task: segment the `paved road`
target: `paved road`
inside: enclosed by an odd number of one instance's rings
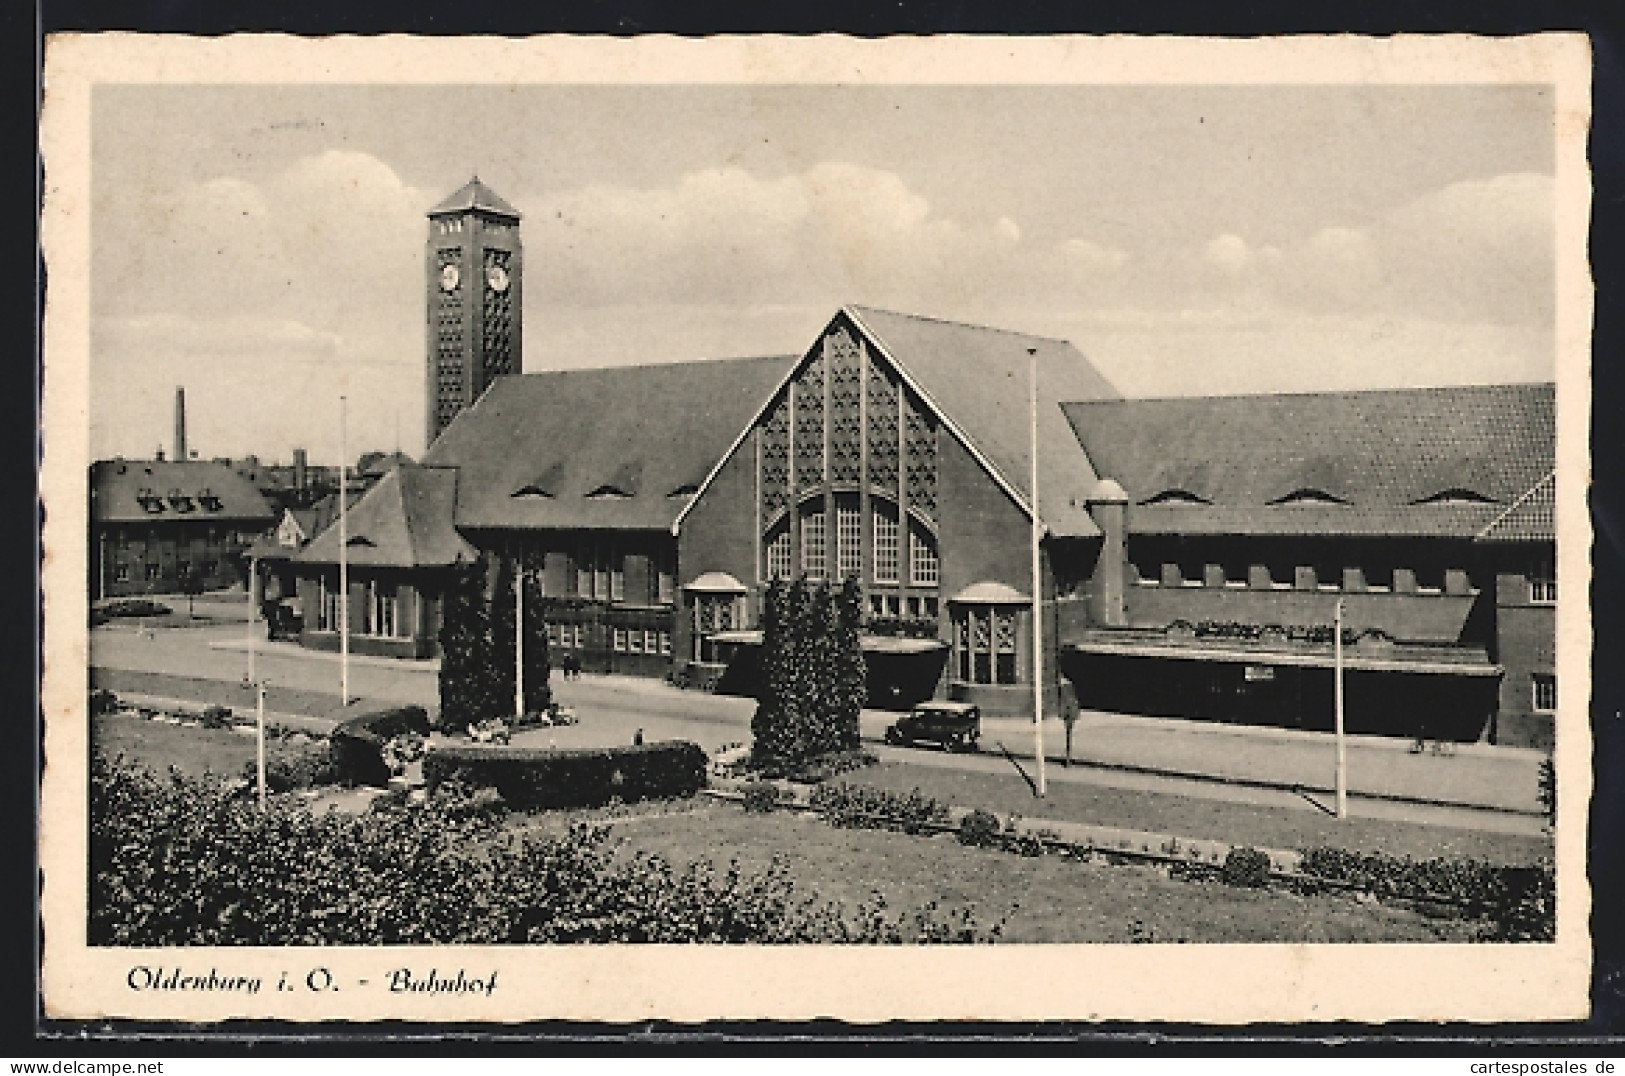
[[[1075,757],[1085,763],[1065,770],[1053,760],[1046,770],[1049,779],[1294,810],[1323,811],[1331,795],[1297,790],[1331,785],[1331,745],[1325,736],[1103,714],[1085,714],[1075,730]],[[1539,753],[1471,747],[1452,757],[1408,753],[1404,744],[1354,736],[1350,741],[1351,814],[1362,817],[1538,835],[1544,826],[1534,799]],[[528,741],[566,746],[630,741],[640,728],[646,740],[686,738],[709,750],[748,740],[753,700],[678,691],[656,680],[587,676],[567,682],[554,675],[555,697],[583,715],[579,727],[526,733]],[[243,624],[141,632],[119,623],[92,631],[93,666],[222,681],[240,681],[248,668]],[[1031,773],[1034,756],[1030,722],[986,721],[982,755],[971,756],[884,747],[878,743],[893,715],[867,710],[862,719],[862,732],[882,757],[923,765],[1012,774],[1017,764]],[[421,663],[359,658],[351,660],[351,693],[367,700],[437,704],[436,669]],[[337,695],[341,670],[337,657],[283,643],[261,644],[256,660],[259,673],[286,690]],[[1045,730],[1046,756],[1057,758],[1065,735],[1058,720]]]

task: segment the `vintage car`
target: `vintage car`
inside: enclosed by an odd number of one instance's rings
[[[888,744],[903,745],[930,743],[951,751],[975,751],[980,733],[980,714],[977,705],[949,701],[931,700],[916,705],[910,713],[901,717],[886,730],[885,739]]]

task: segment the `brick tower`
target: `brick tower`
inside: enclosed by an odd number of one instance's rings
[[[495,377],[522,372],[521,322],[522,302],[522,248],[519,233],[520,214],[476,177],[430,210],[426,260],[427,350],[426,448],[462,410],[473,403]]]

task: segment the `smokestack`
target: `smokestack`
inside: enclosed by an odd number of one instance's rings
[[[177,385],[175,393],[174,418],[174,459],[182,461],[189,459],[186,437],[185,416],[185,402],[184,387]]]
[[[307,456],[305,448],[295,448],[293,452],[294,484],[296,490],[303,491],[307,485]]]

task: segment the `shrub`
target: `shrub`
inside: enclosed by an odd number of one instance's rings
[[[300,790],[339,783],[340,775],[335,763],[329,741],[321,740],[298,745],[281,743],[268,747],[266,755],[266,784],[268,791],[278,793]],[[253,759],[244,764],[242,776],[251,783],[257,781],[257,765]]]
[[[409,731],[389,738],[380,748],[381,759],[393,775],[402,775],[410,764],[423,758],[426,754],[427,742],[425,737],[418,733]]]
[[[796,889],[781,859],[757,874],[702,861],[680,869],[654,854],[617,857],[607,843],[608,828],[577,825],[561,836],[506,831],[489,816],[462,812],[448,794],[414,805],[379,796],[379,809],[364,814],[312,813],[296,801],[275,800],[262,812],[217,782],[157,775],[97,758],[91,769],[91,865],[89,939],[93,945],[337,945],[650,942],[655,943],[960,943],[995,940],[1003,926],[980,927],[968,908],[944,910],[931,903],[909,913],[892,914],[879,894],[853,911]]]
[[[1555,824],[1557,803],[1557,786],[1554,759],[1548,755],[1540,763],[1537,793],[1540,805],[1545,812],[1549,824]]]
[[[218,705],[210,705],[203,710],[199,716],[198,721],[202,727],[210,729],[221,729],[230,727],[233,723],[232,719],[233,713],[230,707]]]
[[[995,847],[999,845],[1001,837],[1001,827],[998,818],[990,812],[979,808],[973,810],[961,818],[957,832],[957,840],[963,845],[975,847]]]
[[[438,749],[425,757],[424,776],[431,790],[453,779],[474,787],[496,788],[512,806],[525,809],[596,807],[617,799],[624,801],[691,796],[705,786],[707,761],[703,750],[686,740],[620,747],[567,749],[455,745]]]
[[[427,736],[429,725],[426,711],[421,706],[409,705],[388,708],[356,715],[339,724],[330,735],[333,764],[341,781],[348,784],[387,785],[392,773],[383,755],[384,744],[396,737],[411,733]]]
[[[96,716],[114,713],[118,711],[120,703],[118,697],[113,691],[106,689],[95,689],[89,693],[89,711],[91,715]]]
[[[756,781],[743,786],[743,804],[745,811],[753,813],[770,813],[776,808],[779,797],[778,787],[766,781]]]
[[[1499,941],[1549,941],[1555,937],[1555,878],[1552,864],[1543,862],[1530,866],[1500,866],[1472,858],[1443,858],[1419,860],[1321,847],[1304,852],[1300,870],[1316,878],[1341,883],[1378,897],[1432,900],[1453,904],[1467,914],[1486,918],[1486,938]]]
[[[928,833],[949,827],[949,811],[946,805],[924,795],[916,788],[905,794],[863,786],[838,783],[820,785],[812,793],[810,804],[829,823],[840,828],[862,828],[895,830],[911,834]]]
[[[1271,871],[1271,862],[1267,854],[1249,847],[1235,847],[1226,856],[1221,869],[1221,878],[1227,885],[1250,888],[1261,888],[1268,884]]]

